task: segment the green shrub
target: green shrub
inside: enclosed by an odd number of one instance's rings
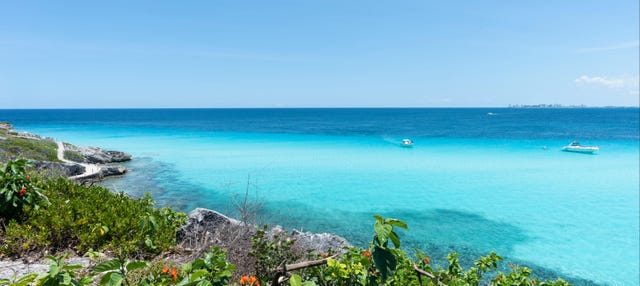
[[[4,140],[0,140],[0,150],[2,154],[6,154],[3,159],[7,159],[13,157],[27,158],[33,160],[43,161],[60,162],[57,158],[57,144],[55,141],[48,139],[40,139],[42,140],[16,137],[8,133],[7,136]]]
[[[47,208],[31,209],[25,213],[27,221],[12,224],[9,230],[4,233],[4,242],[22,241],[26,232],[32,233],[32,239],[27,240],[29,247],[38,248],[48,248],[54,251],[71,248],[83,253],[89,249],[114,251],[117,255],[143,257],[169,249],[175,244],[175,233],[183,224],[186,219],[186,214],[175,212],[168,208],[158,209],[153,207],[154,201],[148,196],[134,200],[123,193],[112,193],[108,189],[97,186],[86,187],[78,185],[64,178],[55,179],[34,179],[33,183],[47,195],[51,204]],[[18,255],[25,252],[21,244],[9,243],[1,250],[8,255]]]
[[[26,172],[26,167],[32,165],[23,159],[19,159],[14,161],[8,161],[5,165],[0,168],[0,225],[4,225],[3,221],[7,221],[13,219],[21,220],[25,219],[23,212],[24,207],[36,209],[37,211],[40,206],[46,202],[46,198],[40,194],[32,184],[30,176]]]
[[[271,271],[284,262],[289,263],[297,261],[302,257],[302,254],[293,249],[294,240],[286,235],[274,235],[270,238],[267,234],[267,226],[265,225],[261,228],[257,227],[256,232],[252,239],[252,247],[248,255],[256,258],[256,266],[255,264],[256,276],[262,281],[272,281],[276,274]]]
[[[64,158],[72,161],[82,163],[84,162],[84,158],[79,152],[70,150],[64,150]]]

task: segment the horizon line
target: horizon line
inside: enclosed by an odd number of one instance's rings
[[[565,105],[546,107],[535,104],[512,104],[509,106],[483,106],[463,107],[441,106],[417,106],[413,107],[401,106],[375,107],[350,106],[336,107],[307,107],[303,106],[299,107],[52,107],[8,108],[0,108],[0,110],[118,110],[151,109],[206,109],[462,109],[485,108],[503,108],[507,109],[512,108],[550,109],[560,109],[564,108],[568,109],[585,108],[640,108],[640,105],[622,105],[618,106],[614,105],[592,106],[582,105]]]

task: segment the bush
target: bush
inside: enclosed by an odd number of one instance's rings
[[[116,252],[117,256],[128,256],[145,257],[168,249],[175,244],[175,233],[185,223],[186,215],[167,208],[159,209],[153,207],[154,202],[147,194],[144,198],[134,199],[122,193],[113,193],[105,188],[97,186],[86,187],[78,185],[64,178],[55,179],[34,179],[33,183],[48,197],[51,204],[47,207],[25,211],[26,220],[22,222],[14,221],[1,238],[4,242],[1,251],[6,255],[21,255],[33,249],[50,249],[56,251],[71,248],[81,253],[91,249]]]
[[[46,202],[46,198],[40,194],[32,184],[30,176],[26,172],[26,167],[31,165],[24,159],[20,159],[15,161],[8,161],[0,170],[0,225],[4,225],[4,221],[15,219],[21,220],[25,219],[23,211],[25,207],[37,210],[40,206]]]

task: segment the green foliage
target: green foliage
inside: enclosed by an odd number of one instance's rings
[[[80,163],[84,162],[84,158],[79,152],[65,149],[63,154],[65,159]]]
[[[82,265],[69,265],[64,262],[69,254],[64,254],[59,257],[47,256],[50,261],[48,271],[36,277],[37,285],[47,286],[66,285],[73,285],[75,286],[86,285],[93,282],[92,278],[86,277],[78,280],[74,271],[76,269],[81,269]]]
[[[324,270],[319,281],[321,285],[368,285],[371,275],[374,271],[372,262],[369,255],[365,255],[361,249],[357,248],[352,248],[340,256],[340,260],[331,258],[327,259],[327,265]]]
[[[399,253],[396,249],[400,247],[400,240],[398,236],[394,231],[394,227],[398,227],[406,229],[409,227],[404,222],[393,218],[384,219],[379,215],[373,215],[376,220],[374,224],[374,230],[375,234],[373,239],[371,253],[376,267],[380,273],[383,281],[394,274],[397,266],[397,257]],[[388,248],[388,243],[391,239],[395,249]]]
[[[0,221],[13,219],[24,220],[23,211],[24,207],[32,208],[37,211],[41,205],[45,203],[46,198],[42,196],[32,184],[31,180],[25,169],[32,164],[23,159],[19,159],[14,161],[10,160],[5,165],[0,168]]]
[[[317,284],[313,281],[302,281],[302,277],[301,276],[297,274],[294,274],[290,277],[289,281],[289,285],[292,286],[316,286]]]
[[[100,281],[99,285],[103,286],[107,286],[134,285],[127,278],[128,273],[137,269],[143,268],[148,266],[147,262],[141,261],[133,261],[127,262],[123,259],[119,258],[106,261],[99,264],[93,269],[93,275],[97,274],[102,275]]]
[[[271,270],[274,269],[284,262],[289,263],[296,261],[303,256],[299,253],[291,249],[295,241],[289,237],[277,235],[277,234],[272,237],[267,236],[267,227],[266,225],[261,228],[258,227],[255,234],[252,239],[252,247],[248,255],[254,257],[256,261],[255,269],[259,278],[264,281],[271,281],[275,275]]]
[[[207,252],[203,257],[182,266],[182,269],[186,276],[176,285],[197,285],[202,286],[207,285],[216,286],[229,285],[229,280],[232,276],[232,271],[237,268],[226,260],[226,253],[217,247],[212,247],[210,252]]]
[[[6,243],[0,250],[7,255],[19,255],[29,249],[38,248],[65,249],[74,248],[79,252],[84,252],[89,249],[114,251],[119,257],[136,256],[148,256],[168,249],[175,244],[175,233],[182,226],[186,219],[186,214],[175,212],[168,208],[158,209],[153,207],[154,201],[148,196],[134,200],[123,193],[112,193],[108,189],[97,186],[88,187],[75,184],[65,178],[49,179],[36,179],[32,181],[49,199],[51,205],[45,208],[31,209],[24,214],[29,219],[20,223],[12,223],[3,236]],[[24,242],[28,242],[28,249],[24,249]],[[18,245],[21,240],[23,245]]]
[[[17,279],[16,274],[15,273],[12,279],[0,279],[0,286],[25,286],[32,285],[38,275],[34,273],[30,274],[28,274]]]
[[[16,137],[7,132],[5,140],[0,140],[0,154],[3,154],[2,159],[6,160],[19,157],[22,158],[27,158],[33,160],[43,161],[60,162],[57,158],[57,143],[52,140],[46,139],[35,139]]]

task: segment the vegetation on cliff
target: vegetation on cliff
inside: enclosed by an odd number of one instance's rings
[[[34,160],[42,161],[59,162],[57,158],[57,144],[51,139],[32,137],[23,137],[19,135],[21,134],[10,129],[0,128],[0,161],[5,162],[10,159],[15,158],[28,158]]]

